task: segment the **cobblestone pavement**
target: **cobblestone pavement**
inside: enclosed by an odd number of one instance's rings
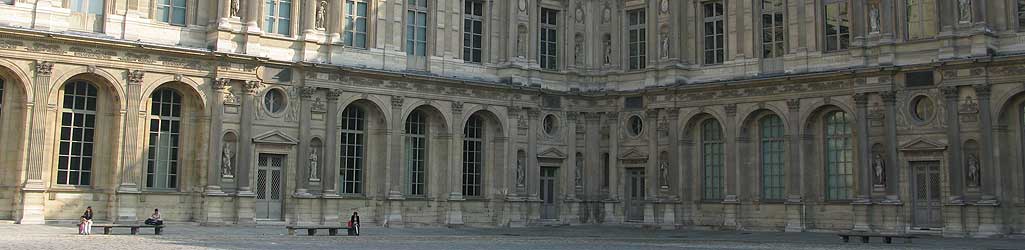
[[[22,225],[0,224],[0,249],[143,249],[148,250],[171,249],[436,249],[595,249],[852,249],[1025,249],[1025,239],[968,239],[922,238],[908,244],[895,240],[897,244],[887,245],[875,239],[871,244],[843,243],[834,234],[820,233],[727,232],[709,231],[655,230],[624,226],[578,226],[499,229],[459,228],[366,228],[360,237],[328,236],[322,231],[320,236],[287,236],[284,226],[230,226],[212,227],[170,224],[163,235],[152,235],[152,229],[142,229],[140,235],[128,235],[128,229],[114,229],[114,235],[102,235],[102,230],[94,228],[94,235],[80,236],[73,225]]]

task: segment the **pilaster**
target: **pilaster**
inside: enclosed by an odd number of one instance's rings
[[[17,223],[22,224],[44,224],[44,207],[45,199],[43,191],[44,185],[42,178],[44,169],[49,169],[50,162],[46,156],[46,147],[41,146],[47,144],[46,128],[48,125],[46,121],[51,108],[47,103],[50,86],[50,80],[54,63],[45,61],[35,61],[35,75],[33,79],[33,97],[34,103],[29,103],[28,111],[31,115],[28,152],[28,159],[23,167],[25,175],[24,183],[20,183],[21,193],[21,200],[17,207]]]
[[[343,92],[339,89],[328,89],[326,93],[327,113],[325,131],[325,143],[322,155],[324,155],[321,180],[323,181],[322,187],[323,189],[322,194],[326,197],[336,196],[339,189],[339,180],[337,179],[340,175],[340,165],[339,158],[334,156],[340,155],[340,150],[338,145],[340,137],[338,130],[338,125],[339,105],[338,101],[340,96]]]
[[[886,141],[885,146],[887,153],[886,166],[899,166],[897,156],[897,137],[896,120],[897,114],[895,105],[896,101],[896,93],[892,91],[886,91],[881,93],[885,111],[885,135]],[[887,169],[887,180],[895,180],[887,183],[887,202],[895,203],[899,203],[900,199],[899,195],[900,185],[899,179],[901,171],[901,167],[891,167]],[[865,119],[865,117],[858,117],[858,119]]]

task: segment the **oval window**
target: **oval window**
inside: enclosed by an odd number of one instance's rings
[[[285,108],[287,105],[287,101],[284,93],[279,89],[272,89],[266,93],[264,99],[264,103],[265,109],[271,113],[279,113],[285,110]]]
[[[629,120],[629,126],[631,135],[636,136],[640,135],[643,131],[643,120],[638,116],[632,116]]]

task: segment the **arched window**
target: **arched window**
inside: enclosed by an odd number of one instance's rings
[[[151,96],[150,122],[148,138],[149,144],[147,156],[146,187],[154,189],[174,189],[178,187],[179,143],[181,120],[181,109],[182,97],[175,90],[168,88],[159,88]]]
[[[849,124],[849,118],[846,112],[838,111],[834,111],[825,115],[825,125],[824,129],[825,141],[825,155],[827,186],[827,192],[826,196],[827,200],[846,200],[851,198],[853,179],[853,155],[851,139],[851,130]]]
[[[784,197],[784,161],[785,152],[784,148],[783,127],[781,119],[775,115],[768,115],[759,120],[760,142],[760,146],[761,152],[760,157],[762,181],[762,198],[766,200],[782,200]]]
[[[701,130],[701,135],[703,175],[703,193],[702,198],[705,200],[721,200],[723,196],[724,183],[723,164],[724,159],[723,140],[721,128],[717,120],[712,119],[707,119],[702,123]]]
[[[414,110],[409,116],[405,123],[405,152],[407,171],[408,171],[409,195],[414,196],[426,196],[426,165],[427,159],[426,116],[421,110]]]
[[[366,126],[365,113],[361,107],[351,106],[342,111],[340,147],[341,152],[340,161],[340,192],[343,194],[363,194],[363,175],[364,165],[365,133]]]
[[[76,185],[87,186],[91,184],[91,175],[92,171],[94,136],[97,108],[97,88],[90,83],[85,81],[78,80],[65,84],[63,92],[63,100],[59,146],[58,151],[58,160],[57,183],[63,185]]]
[[[477,115],[472,115],[466,123],[464,128],[463,145],[463,180],[462,191],[465,196],[482,196],[482,175],[484,151],[484,130],[483,120]]]

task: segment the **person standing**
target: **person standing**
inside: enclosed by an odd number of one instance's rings
[[[91,228],[93,223],[92,218],[93,220],[93,211],[91,207],[92,206],[88,206],[85,211],[83,215],[81,217],[80,230],[80,234],[86,235],[90,235],[91,233]]]
[[[148,225],[161,225],[163,224],[161,216],[159,209],[154,209],[153,213],[144,223]]]
[[[358,212],[353,212],[348,223],[348,232],[350,236],[359,236],[359,232],[360,222],[358,214]]]

